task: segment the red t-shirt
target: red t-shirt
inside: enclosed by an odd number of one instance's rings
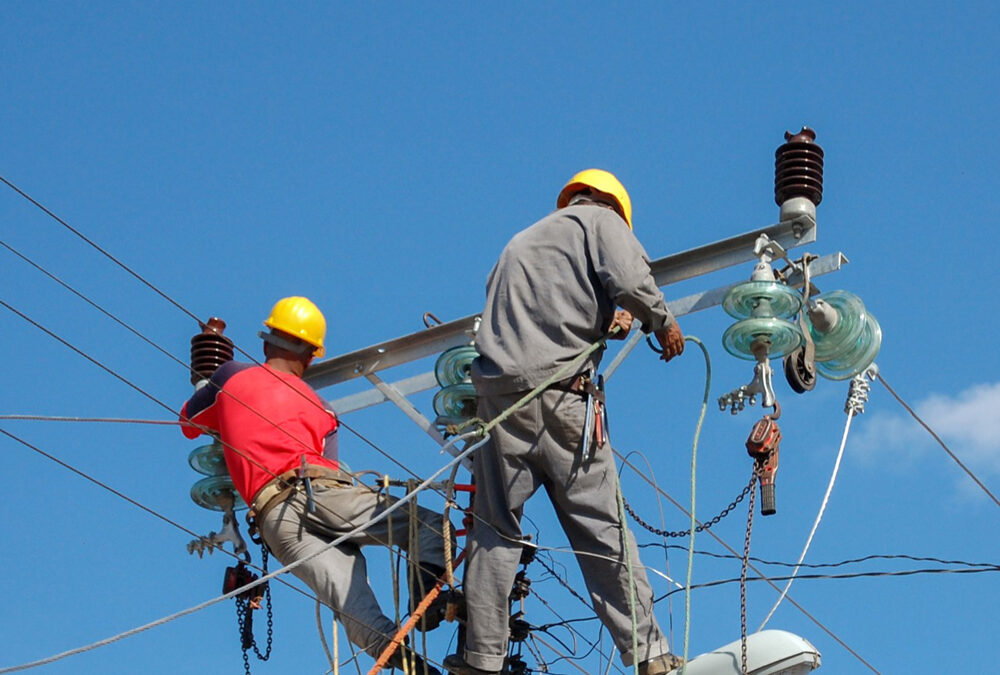
[[[229,473],[238,492],[248,504],[263,486],[281,473],[300,466],[304,455],[307,464],[338,468],[336,449],[336,432],[339,424],[335,415],[300,377],[278,371],[266,365],[249,365],[230,361],[219,367],[208,384],[197,391],[181,410],[182,431],[186,437],[193,439],[205,432],[187,421],[217,432],[224,446],[224,454]]]

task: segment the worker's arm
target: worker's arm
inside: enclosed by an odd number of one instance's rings
[[[219,426],[216,405],[215,405],[225,383],[235,374],[252,366],[230,361],[221,365],[206,384],[200,387],[181,409],[180,416],[181,427],[182,431],[187,438],[193,439],[208,431],[217,431]]]
[[[647,333],[659,331],[677,324],[651,274],[648,257],[642,246],[618,215],[609,210],[600,209],[588,230],[587,243],[595,271],[605,290],[616,305],[622,307],[641,321],[643,331]]]

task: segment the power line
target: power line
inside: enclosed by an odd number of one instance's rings
[[[794,606],[805,616],[870,670],[878,675],[879,671],[853,649],[841,638],[816,618],[790,596],[786,596],[786,600]],[[658,492],[662,494],[667,500],[686,515],[690,517],[690,513],[677,501],[660,487],[641,472],[625,457],[615,450],[619,458],[640,477]],[[736,550],[709,528],[708,534],[733,555],[737,554]],[[761,576],[771,587],[780,592],[778,585],[769,579],[752,564],[748,567]],[[743,559],[742,554],[738,558]]]
[[[958,466],[989,496],[998,507],[1000,507],[1000,501],[985,485],[955,454],[945,443],[917,414],[896,392],[879,373],[875,376],[886,388],[890,393],[915,420],[932,436]]]
[[[809,574],[793,576],[765,577],[748,577],[745,581],[786,581],[793,578],[814,580],[823,579],[850,579],[870,577],[903,577],[927,574],[974,574],[990,572],[1000,572],[1000,566],[991,565],[986,567],[949,569],[945,568],[930,568],[896,571],[861,572],[837,574]],[[730,578],[694,585],[691,589],[699,589],[715,587],[740,582],[740,578]],[[662,595],[656,599],[657,602],[681,590],[682,589],[674,589]]]
[[[307,555],[279,569],[262,576],[258,579],[222,595],[186,609],[99,641],[28,663],[0,669],[0,675],[25,670],[54,662],[65,658],[108,645],[183,617],[244,593],[298,567],[308,561],[339,545],[351,537],[384,520],[427,487],[446,470],[466,457],[488,439],[488,434],[484,438],[468,447],[438,470],[411,492],[365,523],[334,539],[326,545]],[[466,434],[452,439],[451,443],[468,438],[472,434]]]

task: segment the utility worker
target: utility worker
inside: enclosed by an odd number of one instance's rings
[[[456,675],[485,675],[503,670],[508,643],[508,599],[522,552],[521,516],[525,502],[543,485],[577,556],[595,611],[609,631],[626,666],[638,662],[639,675],[662,675],[679,666],[653,614],[652,591],[631,536],[627,548],[633,566],[630,581],[622,540],[625,529],[618,516],[616,466],[610,445],[600,446],[596,424],[588,424],[588,407],[604,395],[594,389],[593,377],[601,358],[600,349],[573,375],[547,389],[494,428],[489,442],[477,451],[474,460],[476,495],[464,586],[468,617],[464,653],[450,655],[443,664]],[[633,233],[630,196],[616,177],[606,171],[590,169],[575,175],[558,194],[556,211],[514,236],[504,249],[487,282],[487,299],[475,345],[480,355],[472,365],[472,379],[478,395],[478,416],[488,421],[509,408],[527,392],[550,378],[617,325],[623,338],[635,317],[659,340],[665,361],[683,353],[684,338],[650,273],[648,257]],[[629,583],[635,586],[635,629],[638,651],[634,652]],[[585,440],[584,426],[594,431]]]
[[[323,549],[333,540],[374,518],[396,501],[356,482],[339,467],[336,439],[339,421],[301,377],[314,357],[323,356],[326,321],[318,308],[304,296],[279,299],[264,324],[270,331],[260,332],[266,361],[262,366],[227,361],[185,404],[181,412],[184,436],[195,438],[207,429],[221,437],[227,469],[239,494],[247,504],[265,545],[284,566]],[[442,515],[410,503],[395,512],[390,525],[383,520],[292,570],[338,615],[350,640],[374,657],[382,653],[398,626],[383,614],[367,579],[366,561],[360,547],[385,544],[389,537],[404,549],[409,545],[409,517],[419,520],[420,583],[429,591],[444,568],[444,542],[440,532]],[[394,654],[388,665],[402,669],[404,658],[419,668],[410,671],[424,674],[424,661],[407,649]],[[432,606],[425,624],[428,629],[438,626],[440,608]],[[441,675],[437,669],[426,667],[430,675]]]

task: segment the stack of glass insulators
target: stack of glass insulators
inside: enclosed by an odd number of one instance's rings
[[[723,335],[723,345],[730,354],[748,360],[758,360],[758,354],[764,354],[764,347],[768,359],[782,357],[799,347],[803,339],[800,328],[788,320],[798,312],[801,306],[801,297],[796,291],[783,284],[773,281],[750,281],[732,287],[723,302],[723,307],[730,316],[741,320],[729,327]]]
[[[843,380],[848,379],[864,371],[873,363],[879,352],[881,343],[881,328],[875,317],[868,312],[859,297],[842,289],[817,295],[813,300],[815,306],[807,313],[807,322],[815,347],[815,360],[819,374],[831,380]],[[836,312],[836,320],[832,328],[825,333],[815,328],[820,311],[815,308],[822,302]]]
[[[195,448],[189,455],[188,460],[190,466],[196,471],[206,476],[198,481],[191,487],[190,496],[195,503],[204,508],[223,512],[229,508],[236,510],[246,508],[246,505],[238,494],[228,473],[223,452],[223,446],[218,440],[212,443]]]
[[[478,354],[473,345],[460,345],[447,350],[440,355],[435,366],[435,376],[442,389],[434,396],[433,407],[438,416],[436,422],[440,426],[460,424],[476,416],[476,394],[471,379],[471,366]]]

